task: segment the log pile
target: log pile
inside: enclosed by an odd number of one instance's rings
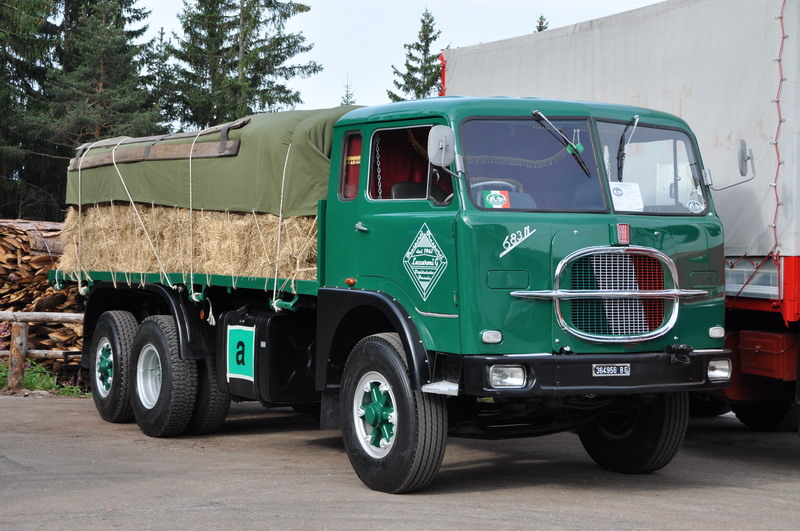
[[[56,266],[63,249],[60,239],[62,223],[18,220],[0,220],[0,310],[7,311],[81,312],[82,308],[76,301],[76,287],[61,291],[53,290],[48,281],[48,272]],[[39,350],[79,350],[81,345],[82,326],[75,324],[63,324],[37,323],[30,326],[29,348]],[[0,326],[0,350],[8,349],[8,336]]]

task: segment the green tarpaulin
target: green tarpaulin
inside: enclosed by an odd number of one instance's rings
[[[326,198],[334,122],[355,107],[343,106],[325,110],[291,111],[253,115],[226,131],[229,149],[223,154],[218,151],[223,132],[219,130],[197,137],[196,133],[163,137],[106,141],[93,147],[83,146],[71,164],[68,174],[67,204],[84,205],[114,201],[132,201],[169,206],[205,210],[270,213],[280,215],[282,180],[283,185],[283,216],[316,215],[318,200]],[[133,153],[142,161],[122,162]],[[189,153],[193,140],[195,144],[191,162],[191,184]],[[181,157],[175,160],[163,160],[167,153]],[[117,161],[116,168],[111,161],[111,151]]]

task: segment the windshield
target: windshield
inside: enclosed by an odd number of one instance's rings
[[[601,147],[601,155],[610,183],[612,201],[615,211],[633,212],[699,215],[707,213],[708,206],[701,183],[700,170],[690,138],[682,131],[644,126],[640,122],[636,128],[626,123],[597,122]]]
[[[587,120],[551,120],[553,127],[541,120],[531,119],[472,119],[462,123],[461,136],[467,180],[472,202],[481,209],[499,208],[532,211],[605,211],[606,207]],[[553,128],[559,131],[581,151],[577,154]]]

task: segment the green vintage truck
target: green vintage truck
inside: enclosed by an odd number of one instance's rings
[[[379,106],[258,115],[196,133],[135,139],[113,139],[80,147],[69,169],[67,203],[71,205],[64,233],[68,250],[53,282],[78,283],[86,304],[83,360],[90,369],[95,402],[102,418],[115,423],[134,419],[146,434],[157,437],[211,432],[221,427],[231,401],[253,400],[319,414],[322,428],[341,428],[351,465],[369,488],[398,493],[426,487],[440,467],[448,436],[495,439],[531,437],[575,429],[589,455],[602,467],[627,474],[658,471],[674,457],[684,437],[688,416],[687,391],[725,388],[731,372],[730,353],[724,349],[723,233],[708,191],[709,182],[691,129],[675,116],[633,107],[534,99],[444,97]]]

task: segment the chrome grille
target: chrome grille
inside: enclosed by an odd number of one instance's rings
[[[665,336],[677,323],[681,298],[707,297],[710,291],[699,289],[680,289],[678,282],[678,272],[674,262],[666,255],[656,249],[638,246],[613,247],[597,246],[577,250],[563,258],[556,268],[552,290],[520,290],[511,292],[512,297],[537,300],[552,300],[558,325],[569,334],[580,339],[601,343],[618,343],[646,341]]]
[[[569,306],[570,326],[587,334],[606,336],[635,336],[648,333],[659,328],[664,323],[666,298],[628,298],[608,297],[604,298],[578,298],[564,303]],[[640,254],[603,253],[580,257],[569,265],[570,289],[603,292],[644,292],[664,289],[664,268],[655,257]]]

